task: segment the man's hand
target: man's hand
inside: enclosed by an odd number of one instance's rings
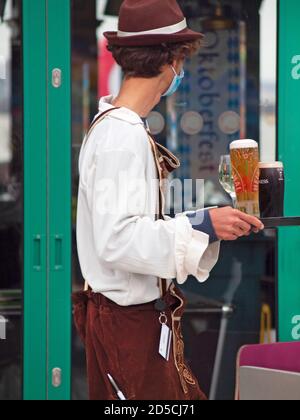
[[[244,236],[249,236],[253,232],[257,233],[265,228],[260,220],[255,217],[246,214],[238,210],[234,209],[230,207],[223,208],[213,209],[209,211],[214,229],[219,240],[232,241]]]

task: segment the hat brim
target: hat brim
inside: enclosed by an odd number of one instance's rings
[[[122,46],[126,47],[135,46],[146,46],[159,45],[163,43],[177,43],[189,41],[198,40],[204,38],[204,34],[190,30],[191,29],[185,29],[177,33],[171,34],[149,35],[144,35],[125,37],[119,37],[117,32],[105,32],[104,35],[108,41],[110,45]]]

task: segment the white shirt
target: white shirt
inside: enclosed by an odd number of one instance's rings
[[[77,216],[77,237],[78,255],[83,276],[94,292],[101,293],[119,305],[126,306],[147,303],[159,298],[158,276],[170,280],[176,278],[179,284],[183,284],[189,275],[195,276],[200,283],[206,281],[219,256],[219,242],[209,245],[209,236],[194,229],[185,214],[177,215],[175,219],[155,220],[159,204],[158,188],[153,186],[153,180],[157,179],[157,171],[150,143],[141,118],[134,112],[126,108],[121,108],[112,112],[94,128],[85,146],[81,148],[79,159],[79,171],[80,175]],[[99,114],[111,108],[112,96],[100,99]],[[147,184],[146,188],[127,188],[129,181],[140,180]],[[139,204],[132,209],[123,206],[124,202]],[[112,210],[105,213],[106,207]],[[121,183],[126,178],[125,184]]]

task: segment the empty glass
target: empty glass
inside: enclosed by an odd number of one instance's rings
[[[223,155],[220,157],[219,174],[219,179],[220,183],[225,191],[229,194],[231,198],[233,203],[233,207],[235,207],[236,209],[236,205],[237,199],[234,184],[233,176],[232,174],[231,159],[230,155]]]

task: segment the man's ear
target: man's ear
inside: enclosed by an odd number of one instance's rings
[[[178,60],[174,60],[172,64],[172,65],[177,72],[179,68],[179,64]]]
[[[160,70],[161,73],[160,76],[161,77],[163,78],[167,76],[165,75],[168,75],[168,72],[170,68],[170,65],[166,64],[162,66]]]

